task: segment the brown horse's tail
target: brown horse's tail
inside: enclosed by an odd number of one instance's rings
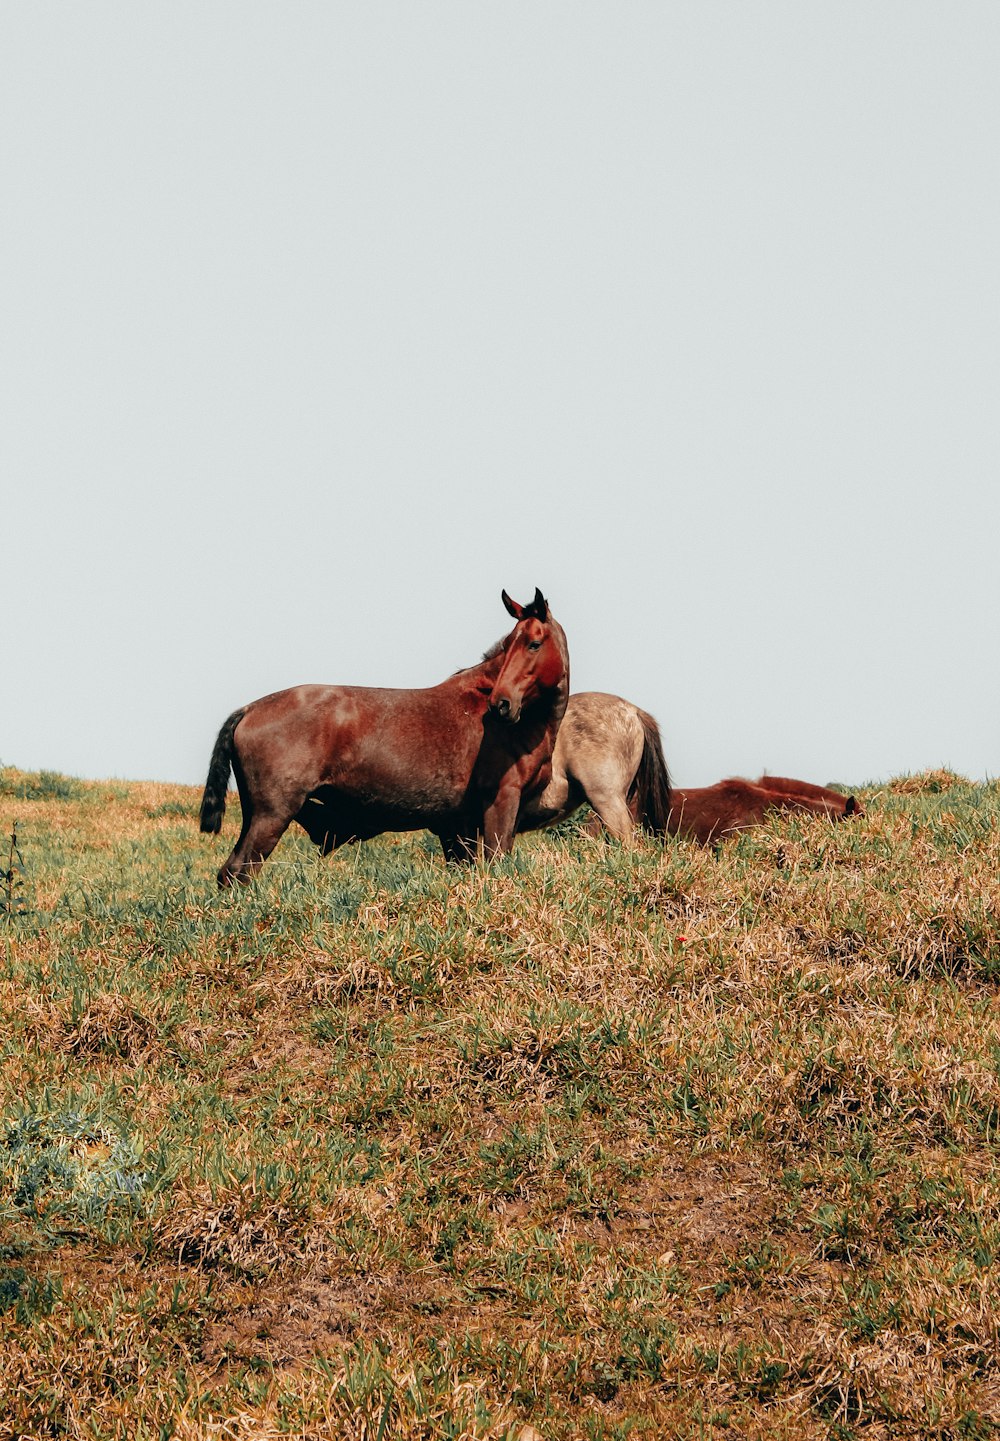
[[[636,822],[653,834],[665,834],[671,807],[671,782],[663,751],[659,728],[654,718],[643,710],[637,710],[643,729],[643,749],[638,768],[630,789],[629,802]]]
[[[200,831],[216,835],[220,832],[222,820],[225,811],[229,777],[233,754],[233,740],[235,728],[246,713],[246,706],[232,713],[224,723],[218,735],[212,754],[200,811]]]

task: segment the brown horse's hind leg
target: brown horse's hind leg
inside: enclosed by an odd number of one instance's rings
[[[289,825],[291,817],[282,817],[258,813],[253,817],[230,856],[218,873],[218,883],[221,889],[235,882],[246,883],[253,877],[270,854]]]
[[[217,874],[217,879],[220,889],[229,886],[236,877],[240,864],[237,859],[243,854],[243,849],[253,820],[254,810],[244,772],[238,757],[234,754],[232,761],[233,774],[235,779],[240,800],[241,814],[241,827],[239,836],[229,857]]]
[[[238,751],[233,755],[232,766],[241,802],[242,824],[239,838],[230,855],[218,873],[218,886],[223,889],[236,882],[245,883],[251,880],[272,851],[307,797],[303,792],[297,796],[275,795],[266,798],[258,795],[256,804]]]

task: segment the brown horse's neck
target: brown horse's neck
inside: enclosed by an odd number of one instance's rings
[[[512,732],[518,732],[518,749],[525,753],[535,748],[547,737],[553,745],[567,706],[568,696],[565,688],[561,687],[555,691],[540,697],[525,709],[521,719],[515,726],[507,727]]]
[[[474,688],[485,696],[489,696],[503,666],[505,658],[505,652],[502,642],[488,652],[478,666],[471,668],[467,674],[474,678]]]
[[[479,663],[456,672],[443,686],[458,686],[467,696],[476,695],[476,709],[481,708],[485,725],[490,726],[493,740],[498,749],[512,757],[520,758],[538,750],[551,753],[569,699],[569,658],[565,634],[555,620],[551,622],[562,663],[562,675],[558,686],[543,693],[527,705],[520,720],[512,726],[492,719],[488,714],[488,702],[496,681],[505,663],[512,632],[494,644]]]
[[[445,681],[438,684],[448,687],[454,684],[462,688],[478,691],[484,691],[488,696],[504,663],[506,647],[509,636],[505,636],[486,651],[481,660],[455,672]]]

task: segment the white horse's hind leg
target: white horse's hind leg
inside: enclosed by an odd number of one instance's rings
[[[634,834],[634,824],[623,794],[620,790],[608,791],[601,790],[588,792],[588,800],[610,834],[621,841],[631,840]]]
[[[583,749],[574,759],[573,771],[590,804],[610,834],[621,841],[628,841],[634,836],[635,820],[628,806],[627,797],[642,756],[643,742],[642,725],[634,708],[623,701],[613,717],[618,734],[617,743]]]

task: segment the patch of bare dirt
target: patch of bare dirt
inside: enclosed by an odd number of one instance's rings
[[[293,1367],[318,1355],[328,1355],[341,1349],[374,1314],[385,1285],[374,1276],[337,1276],[322,1262],[299,1278],[284,1285],[264,1287],[250,1304],[207,1326],[202,1343],[202,1360],[214,1367],[263,1360],[276,1367]]]
[[[649,1178],[631,1194],[630,1202],[612,1222],[611,1233],[615,1243],[630,1242],[655,1255],[669,1249],[681,1260],[701,1261],[728,1255],[773,1231],[780,1197],[771,1180],[753,1165],[728,1158],[696,1156],[685,1159],[669,1158],[656,1176]]]

